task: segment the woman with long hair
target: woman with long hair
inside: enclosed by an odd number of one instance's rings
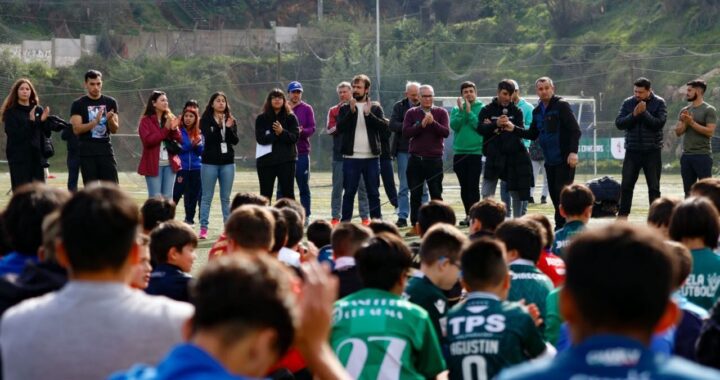
[[[173,194],[173,199],[176,204],[184,197],[185,218],[185,222],[191,225],[194,224],[194,220],[197,206],[198,206],[201,192],[201,183],[200,176],[202,164],[201,163],[201,157],[204,147],[203,138],[200,132],[200,119],[197,107],[186,106],[181,117],[181,132],[182,138],[180,158],[181,166],[177,174]]]
[[[200,127],[205,143],[202,155],[201,181],[202,193],[200,209],[200,239],[207,239],[210,209],[214,193],[216,181],[220,186],[220,198],[224,224],[230,213],[230,196],[235,174],[234,151],[233,146],[239,142],[236,122],[231,113],[226,95],[222,92],[216,92],[210,98],[200,120]]]
[[[263,112],[257,116],[255,126],[256,143],[262,146],[271,146],[269,152],[257,158],[256,163],[261,194],[270,200],[274,191],[275,179],[277,178],[280,193],[285,197],[294,199],[294,193],[293,180],[298,153],[296,145],[299,134],[298,120],[289,107],[285,94],[281,89],[275,88],[268,94],[263,107]]]
[[[8,161],[11,180],[11,188],[14,190],[22,184],[38,181],[45,182],[43,149],[44,139],[50,136],[50,130],[46,128],[46,120],[49,114],[50,107],[43,109],[39,104],[39,98],[31,82],[25,78],[21,78],[14,83],[0,110],[1,119],[4,123],[5,131],[7,136],[6,149],[6,156]]]
[[[143,147],[141,159],[138,168],[138,173],[146,178],[148,197],[151,198],[157,195],[162,195],[167,198],[171,198],[176,174],[180,166],[180,158],[175,154],[170,154],[167,147],[175,142],[180,142],[182,138],[179,129],[179,121],[170,110],[167,95],[161,91],[153,91],[147,102],[138,130]]]

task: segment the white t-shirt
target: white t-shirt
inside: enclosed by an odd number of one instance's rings
[[[361,159],[378,157],[372,153],[372,152],[368,136],[363,109],[364,109],[366,103],[356,103],[357,120],[356,125],[354,143],[353,152],[353,156],[345,156],[348,158]]]

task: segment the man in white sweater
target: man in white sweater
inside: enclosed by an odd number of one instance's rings
[[[62,209],[60,218],[62,242],[57,245],[57,260],[68,269],[70,281],[59,291],[25,301],[7,311],[0,323],[0,348],[2,352],[3,378],[7,380],[48,378],[67,379],[100,379],[138,362],[157,363],[171,347],[182,341],[181,326],[193,313],[193,306],[161,297],[149,296],[140,291],[131,289],[128,285],[134,263],[138,263],[139,249],[137,238],[139,215],[137,206],[131,198],[113,184],[94,184],[77,193]]]

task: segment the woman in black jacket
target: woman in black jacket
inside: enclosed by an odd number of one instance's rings
[[[21,185],[35,181],[45,181],[43,163],[44,165],[43,148],[45,138],[50,136],[50,130],[46,128],[46,121],[50,111],[48,107],[43,110],[39,105],[39,99],[31,82],[27,79],[21,78],[14,83],[0,110],[1,118],[4,123],[7,136],[6,155],[8,161],[11,180],[11,188],[14,190]]]
[[[202,154],[201,180],[202,192],[200,211],[200,239],[206,239],[208,233],[209,215],[216,182],[220,184],[220,198],[224,224],[230,213],[230,196],[235,174],[234,151],[233,146],[238,144],[237,124],[231,113],[226,95],[221,92],[216,92],[211,97],[204,111],[200,121],[200,127],[204,140],[204,150]]]
[[[278,181],[279,191],[285,197],[294,199],[294,192],[293,179],[295,171],[295,165],[297,158],[297,149],[296,145],[299,134],[298,122],[287,103],[286,94],[280,89],[276,88],[269,93],[265,102],[262,113],[257,116],[255,126],[255,136],[258,144],[256,162],[261,194],[271,200],[276,177]]]

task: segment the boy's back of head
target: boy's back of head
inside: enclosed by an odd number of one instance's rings
[[[95,183],[89,185],[74,195],[64,206],[61,211],[61,234],[64,250],[70,269],[71,274],[96,272],[110,269],[117,271],[121,270],[126,262],[133,246],[136,242],[139,222],[139,211],[136,202],[114,184],[106,183]]]
[[[393,223],[382,220],[376,219],[371,221],[368,227],[372,230],[373,234],[385,233],[389,233],[394,235],[398,237],[402,237],[401,236],[400,232],[397,226]]]
[[[13,251],[26,255],[36,256],[39,248],[42,244],[42,227],[43,219],[52,212],[57,210],[70,199],[70,193],[64,190],[51,187],[42,183],[37,182],[24,185],[15,190],[3,214],[6,234],[10,246]]]
[[[467,237],[456,228],[448,224],[440,223],[432,226],[424,235],[419,250],[419,254],[422,264],[431,265],[439,260],[446,259],[453,263],[458,262],[463,249],[468,241]]]
[[[505,220],[507,210],[505,205],[503,202],[490,198],[486,198],[472,205],[469,211],[470,221],[476,220],[480,222],[482,230],[494,232],[499,225]]]
[[[247,193],[237,193],[232,200],[230,208],[231,212],[243,205],[247,205],[268,206],[270,201],[265,197],[259,194],[245,192]]]
[[[304,221],[306,217],[304,208],[301,203],[293,199],[287,198],[282,198],[278,200],[273,206],[277,208],[282,209],[289,208],[297,212],[300,218],[300,220]]]
[[[720,235],[720,218],[717,211],[710,201],[706,198],[693,196],[682,201],[677,205],[672,214],[669,226],[669,234],[672,239],[679,242],[688,239],[699,238],[703,240],[704,246],[715,249],[718,245],[718,238]]]
[[[582,184],[570,184],[572,185],[565,186],[561,192],[560,197],[560,204],[564,212],[567,217],[578,217],[583,215],[587,209],[592,207],[594,203],[594,196],[591,190],[586,186]]]
[[[693,260],[690,250],[679,242],[671,241],[668,240],[663,243],[665,243],[673,260],[676,276],[673,282],[673,289],[678,289],[684,284],[691,272]]]
[[[224,256],[210,262],[191,285],[190,292],[190,299],[195,308],[195,313],[191,321],[195,333],[210,333],[225,347],[235,344],[256,331],[268,329],[274,332],[273,350],[276,355],[275,361],[287,351],[294,338],[294,323],[295,319],[294,308],[295,301],[291,288],[290,277],[282,264],[271,258],[262,256]],[[273,358],[261,358],[267,361]],[[227,295],[243,295],[230,297]]]
[[[718,211],[720,212],[720,178],[705,178],[698,181],[692,185],[690,192],[692,196],[700,196],[708,198]]]
[[[445,202],[437,200],[431,200],[431,201],[421,206],[418,211],[417,223],[419,227],[419,232],[421,236],[431,228],[435,223],[444,223],[452,225],[456,225],[456,216],[454,210]]]
[[[374,235],[368,227],[348,222],[344,222],[337,225],[334,229],[331,236],[331,243],[333,252],[336,257],[346,256],[353,257],[363,244]]]
[[[651,333],[665,311],[675,277],[672,260],[662,239],[646,227],[633,226],[623,223],[617,223],[595,230],[590,230],[576,236],[575,240],[567,247],[567,276],[563,291],[570,297],[575,310],[570,315],[564,313],[570,324],[582,324],[584,328],[592,329],[591,333],[624,333],[631,330],[639,332],[649,338]]]
[[[282,212],[278,209],[274,207],[269,207],[268,209],[273,216],[275,222],[274,235],[274,242],[270,252],[275,253],[279,252],[284,246],[286,242],[288,235],[288,227],[287,222]]]
[[[551,249],[554,239],[554,232],[550,220],[543,214],[536,213],[534,214],[528,214],[522,217],[524,218],[532,220],[538,223],[543,227],[544,237],[545,244],[543,248],[547,250]]]
[[[373,288],[388,291],[392,291],[405,277],[412,264],[412,259],[410,251],[401,239],[395,236],[384,233],[370,239],[355,255],[359,276],[365,288]]]
[[[463,251],[461,259],[462,279],[469,291],[479,291],[488,290],[497,287],[507,280],[509,272],[505,250],[501,243],[489,238],[481,238],[473,242]]]
[[[143,230],[149,234],[151,230],[161,223],[175,218],[176,206],[172,200],[160,195],[153,197],[146,200],[141,208]]]
[[[330,223],[324,220],[319,219],[312,222],[308,227],[306,232],[308,241],[312,242],[317,248],[321,248],[330,244],[331,241],[332,227]]]
[[[672,214],[677,205],[680,203],[680,199],[665,196],[661,196],[653,201],[649,209],[647,217],[647,223],[652,226],[658,228],[668,228],[669,226]]]
[[[287,239],[284,246],[292,249],[299,244],[303,237],[304,232],[303,229],[303,221],[302,214],[298,213],[294,208],[286,207],[284,208],[280,208],[280,212],[282,213],[286,223],[287,229]]]
[[[160,263],[168,263],[169,259],[168,255],[171,248],[175,248],[180,252],[186,245],[190,244],[197,248],[198,241],[198,237],[190,226],[183,222],[175,220],[170,220],[162,223],[152,230],[150,237],[149,249],[152,259]]]
[[[536,264],[539,259],[542,248],[545,246],[542,225],[533,220],[519,218],[521,219],[512,219],[502,223],[497,229],[495,233],[496,237],[505,244],[508,254],[512,251],[516,251],[519,258],[531,261]]]
[[[260,250],[269,252],[273,245],[274,237],[274,219],[272,215],[266,207],[254,205],[244,205],[233,211],[227,221],[225,227],[225,232],[229,242],[231,242],[236,248],[251,250]]]

